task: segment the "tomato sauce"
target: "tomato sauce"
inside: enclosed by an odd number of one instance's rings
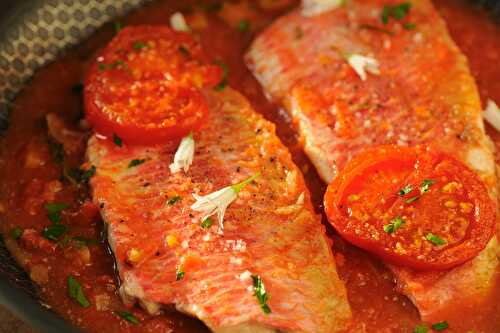
[[[201,322],[172,311],[156,317],[148,315],[139,308],[127,309],[118,296],[119,282],[116,277],[112,255],[108,250],[97,208],[90,204],[87,184],[72,182],[71,170],[79,167],[84,160],[86,124],[81,121],[83,113],[82,85],[83,76],[96,51],[105,45],[115,34],[114,23],[109,23],[88,40],[68,52],[55,62],[41,69],[18,97],[13,108],[10,128],[0,144],[0,212],[2,219],[0,226],[5,242],[16,258],[39,286],[42,300],[75,325],[92,332],[209,332]],[[210,57],[227,65],[229,69],[229,85],[246,95],[256,110],[276,124],[278,135],[292,153],[294,160],[304,173],[318,213],[323,212],[322,199],[326,188],[300,148],[289,117],[278,107],[267,101],[258,84],[244,64],[243,56],[254,36],[274,19],[298,3],[292,0],[228,1],[222,6],[217,2],[160,0],[146,6],[120,21],[125,25],[150,24],[168,24],[170,15],[179,10],[184,12],[189,24],[198,35]],[[417,311],[408,299],[396,292],[392,276],[379,260],[345,242],[331,229],[324,216],[323,221],[333,241],[339,273],[346,284],[355,322],[369,332],[410,332],[420,323]],[[483,99],[491,98],[500,103],[500,67],[496,66],[500,57],[500,27],[483,12],[457,0],[438,0],[436,4],[448,23],[452,35],[468,57]],[[450,332],[497,332],[500,325],[500,290],[488,304],[473,304],[457,318],[448,318]],[[51,225],[44,202],[63,202],[69,206],[60,213],[61,223],[67,227],[67,233],[56,243],[41,237],[43,229]],[[78,280],[92,306],[84,307],[68,296],[67,281],[69,274]],[[139,320],[140,324],[133,324],[117,315],[118,311],[129,311]],[[66,138],[63,148],[48,136],[49,130],[53,136]],[[489,132],[500,145],[500,136],[489,128]],[[48,131],[45,116],[52,113]],[[19,239],[15,227],[23,231]]]

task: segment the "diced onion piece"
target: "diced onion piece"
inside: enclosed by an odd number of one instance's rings
[[[337,8],[344,4],[345,0],[304,0],[302,7],[302,14],[308,17],[318,15],[323,13]]]
[[[186,21],[182,13],[178,12],[175,12],[170,18],[170,22],[171,28],[177,31],[188,32],[190,31],[190,29],[186,22]]]
[[[486,109],[484,110],[483,115],[484,119],[498,131],[500,131],[500,110],[496,103],[493,100],[489,99],[487,103]]]

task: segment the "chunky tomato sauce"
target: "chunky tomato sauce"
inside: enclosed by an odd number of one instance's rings
[[[112,256],[108,250],[97,208],[90,203],[85,171],[77,171],[84,159],[87,124],[81,121],[83,113],[82,86],[83,75],[97,50],[105,45],[115,34],[114,24],[110,23],[91,38],[67,53],[57,61],[40,70],[17,99],[12,114],[11,126],[0,146],[0,212],[2,216],[1,230],[6,243],[16,258],[40,287],[41,298],[65,318],[88,331],[99,332],[208,332],[202,323],[172,311],[156,317],[149,316],[139,308],[127,309],[120,300]],[[300,149],[289,118],[276,106],[267,101],[258,84],[243,63],[243,55],[254,35],[297,2],[289,0],[229,1],[223,5],[213,2],[162,0],[146,6],[120,22],[124,25],[149,24],[168,24],[170,15],[180,9],[212,58],[226,64],[229,70],[228,83],[247,96],[255,108],[276,124],[278,135],[291,151],[295,161],[304,173],[318,212],[323,212],[322,199],[326,188]],[[340,275],[346,283],[355,321],[369,332],[411,332],[419,322],[418,313],[409,300],[396,292],[392,276],[377,259],[350,245],[335,234],[324,218],[329,235],[333,238]],[[500,26],[492,22],[485,13],[457,0],[438,0],[436,4],[449,24],[451,34],[469,58],[472,70],[477,79],[483,101],[489,97],[500,103],[500,67],[496,66],[500,58]],[[448,332],[497,332],[500,325],[499,291],[488,304],[472,304],[456,318],[447,318],[450,325]],[[70,275],[77,280],[91,305],[86,307],[68,295],[68,279]],[[65,203],[67,207],[53,214],[43,205],[47,202]],[[119,315],[120,310],[129,312],[140,322],[134,324]],[[55,219],[65,227],[59,236],[53,227]],[[489,128],[494,140],[500,144],[500,136]],[[58,241],[48,240],[56,234]],[[46,114],[51,114],[47,125]]]

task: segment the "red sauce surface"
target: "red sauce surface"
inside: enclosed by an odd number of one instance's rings
[[[84,186],[75,186],[61,178],[62,164],[54,162],[49,147],[45,114],[55,112],[73,131],[81,131],[78,126],[83,110],[79,85],[89,62],[96,51],[110,40],[115,33],[111,22],[91,38],[39,71],[17,99],[12,115],[11,127],[0,145],[0,211],[2,219],[0,227],[7,244],[21,263],[39,285],[41,298],[65,318],[88,331],[103,332],[208,332],[202,323],[172,311],[156,317],[149,316],[139,308],[129,309],[142,323],[134,325],[118,317],[114,312],[127,310],[116,293],[119,285],[114,270],[113,260],[101,236],[103,226],[96,209],[88,203],[88,189]],[[266,100],[258,84],[243,64],[243,55],[254,35],[298,1],[255,1],[227,2],[221,10],[211,2],[163,0],[146,6],[122,21],[126,25],[145,24],[168,24],[170,14],[182,9],[211,57],[222,61],[229,66],[229,84],[247,96],[257,111],[276,124],[279,137],[291,151],[295,161],[304,173],[318,212],[324,211],[321,202],[326,188],[301,150],[289,119],[279,108]],[[329,235],[333,238],[340,275],[346,283],[355,321],[369,332],[411,332],[419,322],[418,313],[409,300],[396,292],[392,276],[377,259],[350,245],[337,236],[326,222]],[[491,98],[500,103],[500,25],[496,25],[480,10],[475,10],[458,0],[438,0],[437,6],[447,21],[452,35],[468,57],[483,98]],[[500,325],[500,305],[498,301],[499,291],[489,304],[471,305],[470,309],[454,318],[448,318],[450,327],[446,332],[497,332]],[[83,236],[100,242],[83,247],[73,241],[52,243],[40,237],[43,228],[50,225],[43,202],[66,202],[70,207],[62,212],[62,223],[68,226],[69,237]],[[85,309],[68,297],[67,278],[71,273],[79,281],[92,305]],[[65,156],[65,165],[77,168],[84,160],[84,137],[75,140],[72,151]],[[17,242],[11,235],[11,229],[17,226],[26,231]],[[243,32],[237,27],[242,19],[249,21],[249,30]],[[500,143],[500,135],[489,130],[496,142]],[[259,4],[274,5],[275,9],[263,8]],[[35,161],[36,167],[29,166]]]

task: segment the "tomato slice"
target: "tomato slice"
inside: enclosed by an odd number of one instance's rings
[[[213,87],[221,80],[222,72],[220,66],[210,64],[201,47],[190,34],[173,31],[167,27],[157,26],[138,26],[124,28],[104,49],[91,66],[85,81],[85,97],[86,118],[100,134],[110,136],[115,134],[126,142],[142,144],[159,143],[183,136],[201,126],[208,112],[208,106],[200,89]]]
[[[475,173],[453,157],[425,146],[408,147],[392,146],[380,146],[366,151],[354,157],[328,187],[324,200],[325,208],[328,219],[341,236],[350,242],[379,256],[389,262],[421,270],[436,270],[449,269],[475,257],[486,245],[494,233],[495,221],[495,205],[489,196],[486,187]]]

